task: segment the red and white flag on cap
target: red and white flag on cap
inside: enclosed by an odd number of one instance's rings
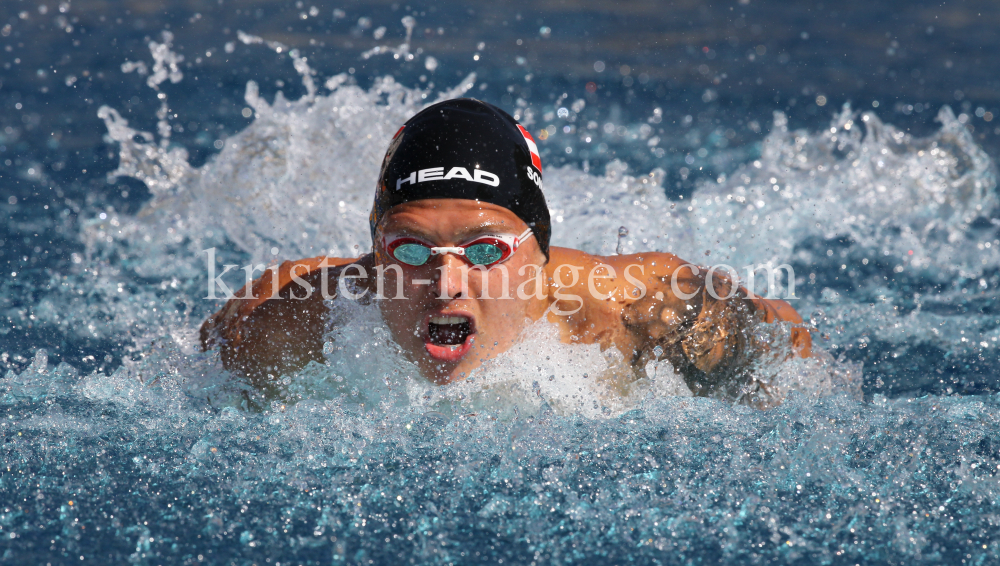
[[[533,166],[541,173],[542,169],[541,161],[536,143],[535,142],[529,132],[522,126],[519,123],[518,126],[526,142],[530,152]]]

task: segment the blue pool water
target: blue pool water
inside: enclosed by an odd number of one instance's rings
[[[993,59],[1000,9],[990,2],[797,4],[752,0],[720,6],[642,2],[616,6],[212,2],[33,2],[0,6],[0,205],[3,209],[0,292],[0,563],[439,564],[749,564],[1000,564],[997,500],[1000,489],[1000,238],[995,168],[1000,149],[1000,97]],[[200,352],[196,328],[222,303],[207,299],[206,249],[215,247],[217,266],[365,251],[372,186],[388,139],[406,118],[435,99],[465,94],[493,101],[516,115],[540,138],[556,243],[603,254],[661,249],[704,263],[792,265],[797,309],[816,327],[817,359],[766,364],[760,370],[780,388],[785,402],[768,411],[691,396],[669,367],[655,367],[623,397],[601,389],[599,376],[619,362],[614,353],[559,344],[544,323],[531,328],[522,345],[456,387],[431,387],[395,350],[377,313],[360,305],[340,305],[332,314],[350,325],[327,336],[326,361],[282,378],[287,401],[253,412],[214,352]]]

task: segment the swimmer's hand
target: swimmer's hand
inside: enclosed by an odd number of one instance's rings
[[[751,371],[753,361],[772,348],[754,331],[759,323],[783,321],[802,323],[798,314],[787,302],[748,297],[747,290],[739,288],[732,294],[734,282],[717,273],[713,278],[714,294],[707,291],[704,277],[705,269],[694,270],[668,254],[648,254],[646,259],[651,272],[645,281],[647,293],[624,308],[623,319],[638,341],[636,366],[642,367],[651,359],[667,359],[683,377],[694,395],[714,396],[732,399],[746,398],[748,394],[767,393],[765,384],[757,383]],[[808,357],[811,340],[808,333],[803,327],[792,330],[793,349],[799,356]],[[733,295],[730,299],[718,298]]]
[[[219,311],[204,322],[199,333],[204,351],[218,346],[223,365],[230,371],[248,380],[253,387],[272,398],[276,392],[275,378],[303,367],[311,361],[323,362],[322,351],[327,309],[324,303],[323,290],[336,290],[338,272],[342,266],[354,262],[363,262],[364,258],[357,260],[319,257],[281,263],[276,272],[271,268],[250,285],[242,289]]]

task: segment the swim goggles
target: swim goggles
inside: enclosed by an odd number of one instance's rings
[[[434,247],[416,238],[406,236],[383,240],[384,246],[389,255],[402,263],[412,266],[423,266],[433,255],[453,254],[460,257],[471,266],[489,267],[507,260],[527,238],[533,235],[530,228],[518,236],[510,235],[483,235],[465,244],[455,247]]]

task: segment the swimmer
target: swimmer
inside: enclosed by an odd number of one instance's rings
[[[436,103],[415,115],[395,134],[383,161],[370,218],[372,252],[357,258],[320,257],[286,262],[266,272],[235,297],[201,326],[201,343],[206,350],[218,346],[224,367],[245,378],[266,397],[278,396],[277,377],[315,362],[324,363],[323,346],[328,317],[328,300],[375,302],[394,340],[427,380],[443,386],[465,378],[484,363],[513,347],[527,326],[543,318],[556,325],[562,342],[618,349],[629,363],[632,375],[622,377],[625,381],[640,378],[648,361],[666,359],[696,395],[748,400],[768,395],[767,385],[756,381],[751,365],[761,354],[779,350],[753,330],[760,323],[789,322],[787,355],[810,356],[811,338],[798,313],[785,301],[757,298],[720,273],[711,275],[669,253],[653,252],[602,257],[571,249],[550,246],[551,221],[542,188],[542,165],[532,136],[508,114],[489,104],[469,98]]]

